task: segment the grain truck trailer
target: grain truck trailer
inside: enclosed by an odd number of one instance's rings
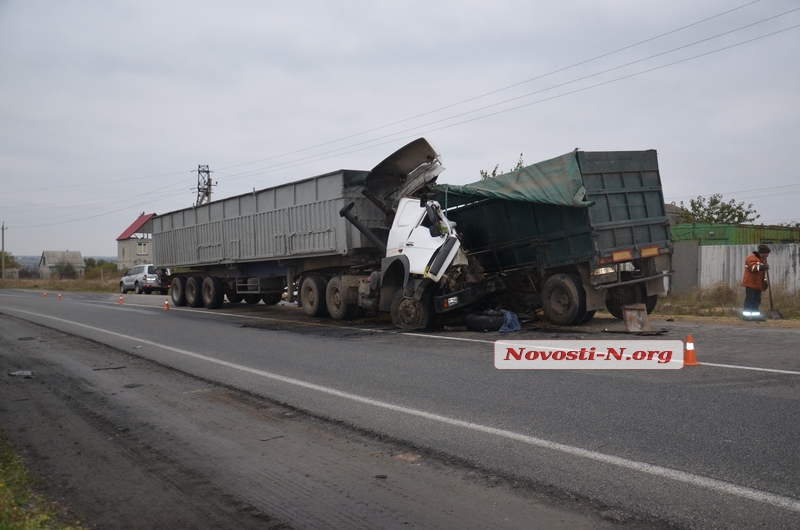
[[[430,296],[447,291],[439,282],[457,277],[467,260],[454,231],[436,203],[422,199],[418,194],[432,184],[443,169],[438,154],[425,139],[417,139],[390,156],[369,172],[343,170],[156,216],[153,221],[154,261],[160,272],[170,270],[171,297],[175,306],[219,308],[226,297],[229,302],[277,304],[285,291],[292,297],[296,284],[298,305],[310,316],[329,315],[337,319],[353,319],[368,310],[391,312],[393,323],[403,329],[425,329],[434,318]],[[487,295],[503,286],[501,281],[480,277]]]
[[[168,271],[173,304],[215,309],[225,301],[276,304],[286,292],[291,300],[296,287],[298,304],[306,314],[352,320],[367,311],[387,311],[400,329],[425,329],[437,315],[459,313],[484,305],[501,304],[511,309],[541,310],[553,323],[569,325],[588,321],[601,306],[621,318],[622,304],[645,301],[651,310],[669,272],[671,248],[655,152],[585,153],[579,151],[464,187],[436,184],[442,168],[437,151],[422,137],[405,146],[369,171],[342,170],[157,216],[153,218],[154,260],[160,271]]]

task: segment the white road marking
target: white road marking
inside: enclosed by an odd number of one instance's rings
[[[760,502],[800,513],[800,500],[754,489],[707,477],[585,449],[540,438],[457,419],[433,413],[380,401],[301,380],[284,376],[211,357],[194,352],[160,344],[155,342],[56,317],[16,309],[6,308],[12,311],[57,321],[160,348],[189,357],[269,379],[367,405],[478,432],[484,433],[534,446],[588,459],[655,476],[672,480],[741,498]]]
[[[785,374],[796,375],[800,375],[800,371],[783,370],[779,369],[763,368],[746,366],[721,364],[704,362],[700,362],[700,366],[704,365],[725,368],[738,369],[756,371],[768,372]]]

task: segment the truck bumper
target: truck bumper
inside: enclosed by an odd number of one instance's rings
[[[487,297],[505,289],[505,285],[503,281],[499,279],[493,279],[459,291],[455,291],[444,295],[434,297],[433,299],[435,312],[439,314],[451,312],[460,309],[466,308]]]

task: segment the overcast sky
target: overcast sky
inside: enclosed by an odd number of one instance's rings
[[[143,212],[160,214],[194,204],[198,164],[211,166],[217,199],[341,169],[369,169],[407,142],[424,135],[440,152],[446,169],[439,182],[461,184],[479,180],[481,169],[511,169],[521,155],[527,164],[555,157],[578,147],[585,150],[657,150],[667,202],[722,192],[724,199],[753,204],[765,224],[800,220],[798,164],[800,141],[800,0],[632,0],[450,1],[364,0],[224,1],[0,0],[0,221],[5,222],[5,249],[15,255],[39,255],[44,250],[79,250],[86,256],[116,256],[116,238]]]

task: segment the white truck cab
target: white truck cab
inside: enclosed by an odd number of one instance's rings
[[[439,204],[434,201],[424,201],[412,198],[401,198],[387,241],[386,258],[401,255],[406,256],[409,262],[409,273],[419,275],[436,283],[458,256],[466,263],[466,257],[461,250],[461,245],[455,233],[455,227],[444,215]]]

